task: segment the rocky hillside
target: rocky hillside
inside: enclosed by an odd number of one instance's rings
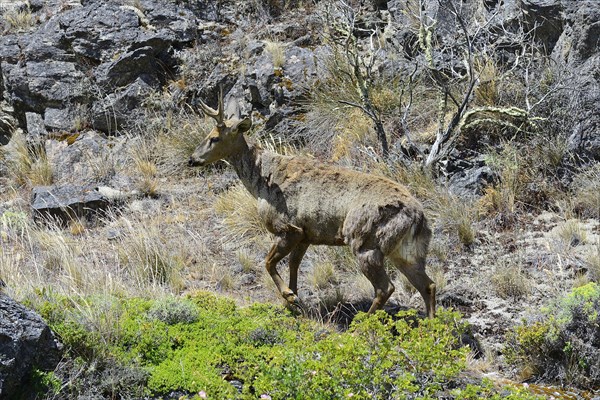
[[[600,387],[600,332],[596,319],[600,306],[600,99],[600,5],[596,0],[476,0],[443,2],[432,0],[353,0],[349,1],[219,0],[0,0],[0,277],[3,283],[1,314],[39,333],[39,341],[0,323],[1,342],[11,344],[0,348],[0,398],[16,397],[22,384],[36,376],[47,398],[128,398],[201,395],[196,385],[127,392],[123,387],[149,383],[155,378],[136,374],[93,397],[117,347],[83,356],[48,304],[65,301],[67,314],[97,341],[110,344],[117,335],[102,308],[111,298],[140,299],[185,298],[206,290],[233,298],[239,307],[256,302],[281,304],[278,294],[262,265],[272,239],[257,218],[256,205],[225,162],[196,170],[186,166],[189,156],[214,125],[198,108],[199,99],[215,107],[222,89],[226,105],[232,98],[254,123],[249,136],[266,148],[381,175],[405,184],[422,201],[434,232],[427,269],[439,288],[438,307],[458,310],[469,327],[461,343],[470,345],[469,363],[459,378],[442,383],[438,391],[448,398],[479,398],[450,393],[453,385],[464,389],[471,380],[540,383],[540,389],[592,398]],[[300,291],[306,316],[343,331],[372,296],[372,288],[347,249],[314,247],[308,251],[301,268]],[[399,273],[393,277],[397,288],[388,310],[422,309],[422,299]],[[60,365],[55,340],[38,317],[9,298],[40,312],[68,345]],[[257,398],[254,385],[220,365],[222,375],[235,383],[241,397]],[[42,363],[33,356],[30,343],[47,345],[49,357]],[[71,385],[79,377],[89,384]],[[23,368],[13,369],[15,359]]]

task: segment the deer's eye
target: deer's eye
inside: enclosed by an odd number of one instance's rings
[[[209,144],[211,144],[211,145],[220,141],[220,138],[218,137],[211,137],[209,140]]]

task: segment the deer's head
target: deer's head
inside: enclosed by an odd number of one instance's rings
[[[237,103],[234,103],[232,108],[228,103],[228,115],[233,111],[233,115],[225,118],[223,107],[223,96],[221,91],[219,99],[218,109],[216,110],[208,106],[203,102],[199,100],[199,105],[205,114],[215,119],[216,125],[208,135],[195,150],[187,163],[191,166],[201,166],[209,164],[225,158],[238,152],[243,143],[242,134],[251,128],[252,122],[250,118],[240,118]]]

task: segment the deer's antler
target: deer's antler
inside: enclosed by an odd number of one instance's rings
[[[222,125],[224,120],[223,101],[223,87],[221,84],[220,86],[218,102],[218,109],[216,110],[206,105],[203,101],[199,99],[199,104],[203,112],[207,115],[211,117],[217,121],[217,125]]]

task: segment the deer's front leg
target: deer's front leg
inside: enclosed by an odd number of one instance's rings
[[[269,252],[266,258],[266,268],[273,280],[282,296],[290,303],[295,304],[297,301],[297,297],[293,290],[288,287],[284,282],[277,270],[277,263],[291,252],[298,244],[301,237],[296,235],[284,235],[277,238],[276,242]]]

